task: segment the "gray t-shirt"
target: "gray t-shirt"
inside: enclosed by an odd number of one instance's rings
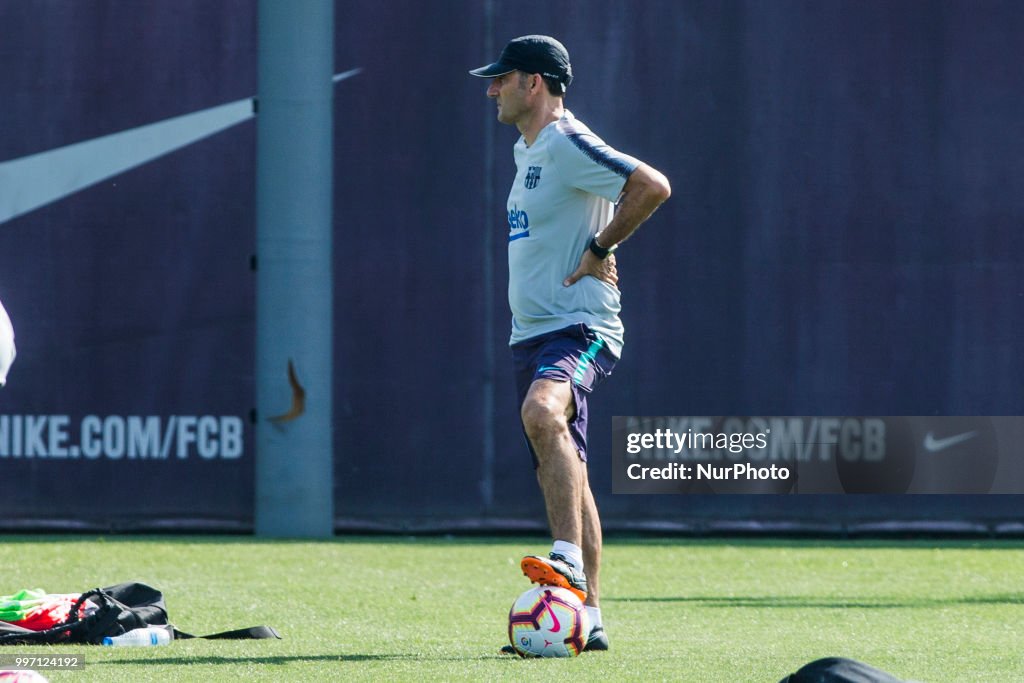
[[[604,339],[615,356],[620,356],[623,343],[623,327],[618,315],[620,310],[620,293],[617,288],[588,275],[569,287],[563,287],[563,280],[575,271],[591,238],[606,226],[613,216],[614,204],[627,180],[640,161],[610,148],[567,110],[561,119],[546,126],[529,147],[521,137],[514,148],[517,172],[507,203],[509,230],[509,302],[512,313],[511,344],[578,323],[584,323]]]

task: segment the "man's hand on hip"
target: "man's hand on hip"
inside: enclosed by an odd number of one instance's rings
[[[571,286],[583,277],[589,275],[614,287],[617,286],[618,279],[616,266],[615,255],[610,253],[604,260],[600,259],[588,249],[584,253],[577,269],[563,282],[563,286]]]

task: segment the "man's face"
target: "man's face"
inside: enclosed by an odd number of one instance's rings
[[[500,122],[507,124],[516,124],[519,119],[528,112],[527,97],[528,91],[518,70],[510,73],[495,77],[488,88],[487,96],[496,100],[498,112],[497,117]]]

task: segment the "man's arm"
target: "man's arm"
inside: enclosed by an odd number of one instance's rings
[[[599,246],[609,248],[625,241],[671,195],[670,184],[664,175],[645,163],[641,163],[630,175],[623,188],[623,192],[613,219],[609,223],[599,234],[597,241]],[[602,261],[588,249],[584,253],[578,268],[563,282],[564,286],[570,286],[586,275],[591,275],[610,284],[615,285],[617,281],[614,264],[613,255]]]

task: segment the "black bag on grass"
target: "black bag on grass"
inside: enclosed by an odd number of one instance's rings
[[[42,631],[34,631],[0,621],[0,644],[100,644],[105,637],[113,637],[141,627],[169,625],[166,606],[161,592],[145,584],[134,582],[128,582],[104,588],[97,588],[83,593],[74,604],[66,620],[62,623]],[[210,639],[256,639],[281,638],[273,628],[264,625],[203,636],[196,636],[180,631],[171,625],[175,639],[203,638]],[[98,610],[81,618],[81,608],[88,599],[98,606]]]
[[[886,672],[861,662],[855,660],[839,657],[830,657],[813,661],[802,667],[798,671],[783,679],[778,683],[906,683]]]

